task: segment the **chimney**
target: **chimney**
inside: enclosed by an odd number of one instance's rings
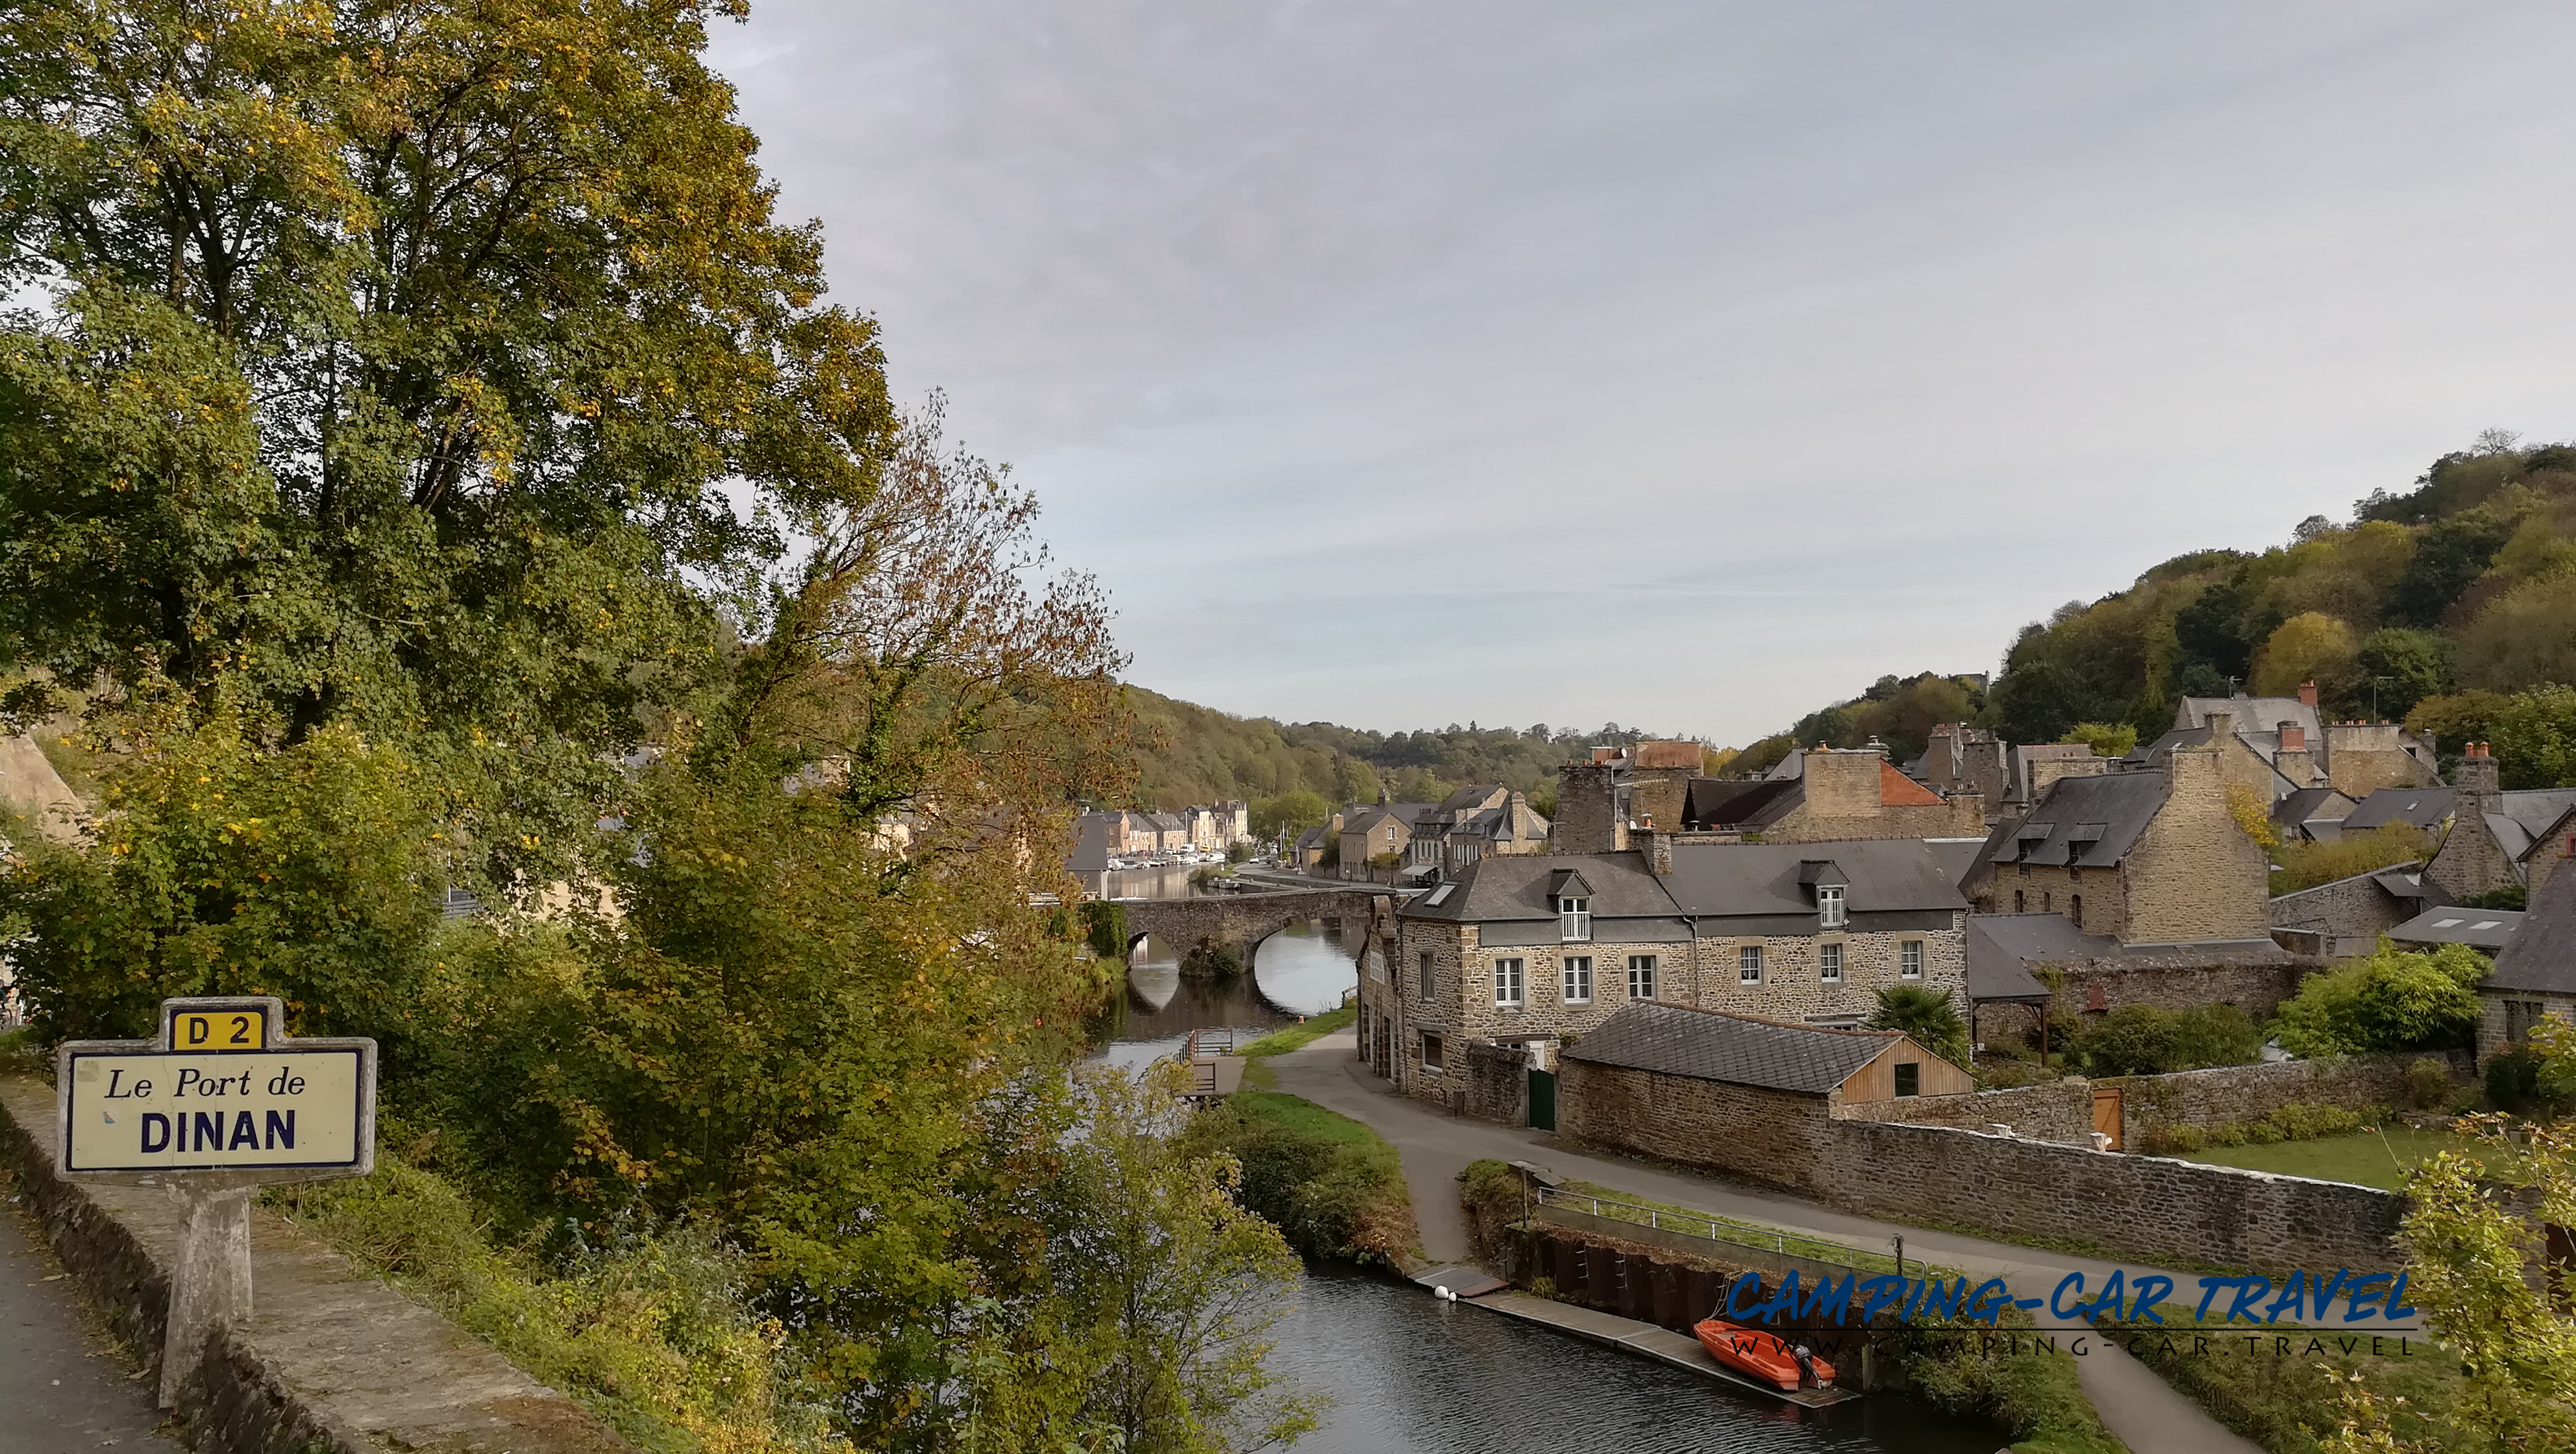
[[[1640,849],[1652,873],[1659,877],[1669,877],[1673,870],[1671,832],[1657,830],[1650,816],[1630,831],[1630,838]]]
[[[2214,748],[2228,740],[2234,733],[2234,713],[2229,710],[2214,709],[2207,712],[2205,720],[2209,735],[2207,744]]]
[[[2307,747],[2303,728],[2294,722],[2283,721],[2277,724],[2279,748],[2274,757],[2274,766],[2283,778],[2300,788],[2316,785],[2319,776],[2314,756]]]
[[[2302,704],[2312,709],[2318,705],[2318,690],[2315,682],[2311,680],[2302,683],[2298,689],[2298,697]]]
[[[2455,770],[2454,788],[2473,798],[2492,800],[2500,794],[2500,768],[2492,756],[2489,744],[2485,742],[2471,742],[2465,745],[2463,755]]]
[[[2293,722],[2284,721],[2278,725],[2281,749],[2286,752],[2305,750],[2304,728]]]

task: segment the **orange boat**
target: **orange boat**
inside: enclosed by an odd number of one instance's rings
[[[1721,1365],[1795,1393],[1806,1381],[1798,1351],[1777,1334],[1712,1317],[1697,1324],[1694,1330],[1701,1345]],[[1818,1387],[1830,1387],[1836,1374],[1831,1364],[1822,1358],[1808,1355],[1804,1362],[1812,1371],[1812,1383]]]

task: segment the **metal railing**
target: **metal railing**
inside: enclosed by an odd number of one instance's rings
[[[1740,1249],[1801,1258],[1857,1271],[1898,1271],[1900,1256],[1771,1228],[1763,1228],[1688,1211],[1629,1203],[1554,1187],[1535,1187],[1535,1204],[1646,1227]]]

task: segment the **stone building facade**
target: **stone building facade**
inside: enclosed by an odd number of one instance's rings
[[[1384,978],[1362,978],[1364,1058],[1406,1093],[1444,1104],[1460,1101],[1464,1046],[1474,1043],[1523,1044],[1542,1068],[1556,1044],[1589,1032],[1630,1003],[1651,1001],[1825,1025],[1854,1025],[1874,1007],[1877,988],[1917,984],[1965,1002],[1964,904],[1929,849],[1913,841],[1778,845],[1698,843],[1639,830],[1640,848],[1625,853],[1489,858],[1401,909]]]
[[[2477,1046],[2481,1059],[2527,1038],[2532,1027],[2544,1017],[2576,1025],[2576,872],[2550,875],[2532,897],[2522,923],[2496,958],[2494,969],[2478,989],[2484,1006]]]

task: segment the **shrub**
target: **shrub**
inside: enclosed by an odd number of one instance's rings
[[[1128,949],[1128,931],[1125,907],[1121,904],[1096,900],[1084,902],[1081,907],[1087,942],[1095,954],[1102,958],[1124,958]]]
[[[2541,1052],[2528,1044],[2516,1044],[2490,1058],[2483,1071],[2488,1105],[2494,1109],[2519,1114],[2553,1115],[2568,1110],[2568,1098],[2551,1094],[2541,1078],[2549,1059]]]
[[[1944,993],[1920,986],[1894,985],[1876,990],[1877,1005],[1866,1022],[1871,1029],[1901,1031],[1935,1054],[1964,1067],[1971,1058],[1966,1026],[1952,1000]]]
[[[2426,856],[2431,845],[2423,831],[2403,822],[2391,822],[2371,831],[2329,841],[2294,841],[2282,843],[2272,854],[2280,869],[2271,875],[2270,890],[2275,896],[2398,865],[2414,863]]]
[[[1388,1264],[1415,1240],[1410,1200],[1395,1148],[1363,1125],[1293,1096],[1244,1091],[1193,1119],[1185,1138],[1194,1149],[1231,1151],[1243,1169],[1237,1196],[1243,1205],[1277,1226],[1292,1246],[1311,1256]]]
[[[2488,959],[2463,945],[2447,945],[2429,953],[2401,951],[2383,939],[2376,954],[2304,981],[2295,997],[2283,1003],[2275,1028],[2283,1046],[2298,1055],[2361,1054],[2447,1048],[2470,1043],[2483,1008],[2475,987],[2491,968]]]
[[[2445,1105],[2452,1093],[2452,1077],[2449,1065],[2442,1060],[2422,1058],[2411,1062],[2403,1073],[2402,1086],[2408,1105],[2416,1109],[2429,1110]]]
[[[2143,1005],[2125,1006],[2107,1015],[2070,1046],[2070,1054],[2090,1076],[2156,1074],[2214,1066],[2248,1064],[2258,1059],[2262,1037],[2245,1015],[2231,1006],[2211,1004],[2174,1012]]]

